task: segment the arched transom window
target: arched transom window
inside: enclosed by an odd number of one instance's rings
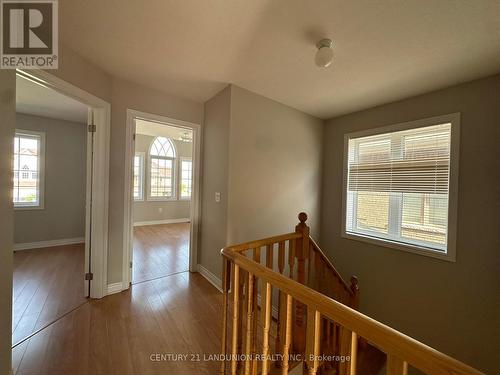
[[[156,137],[151,144],[149,153],[150,159],[150,174],[149,195],[151,198],[164,199],[173,199],[175,194],[174,188],[175,184],[175,172],[174,170],[176,154],[175,148],[173,142],[169,139],[165,137]]]

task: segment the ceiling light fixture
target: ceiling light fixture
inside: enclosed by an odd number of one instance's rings
[[[188,132],[184,132],[178,139],[180,141],[190,143],[188,142],[192,142],[192,133]]]
[[[318,67],[325,68],[331,65],[333,58],[333,41],[330,39],[321,39],[316,45],[318,49],[315,58],[315,62]]]

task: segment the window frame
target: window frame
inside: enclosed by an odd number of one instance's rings
[[[45,132],[21,129],[16,128],[15,131],[14,138],[25,135],[30,136],[38,137],[40,142],[39,146],[38,169],[38,181],[39,179],[38,191],[39,199],[37,204],[14,202],[14,198],[12,195],[12,199],[14,210],[41,210],[45,208],[44,204],[45,182],[45,157],[46,136]],[[12,165],[12,177],[14,180],[14,165]],[[18,179],[20,179],[23,172],[19,170]],[[29,173],[34,173],[30,171]]]
[[[180,157],[179,158],[179,170],[178,168],[179,174],[179,178],[178,189],[179,193],[178,196],[178,200],[185,201],[190,201],[192,198],[193,178],[193,162],[191,157],[188,157],[182,156]],[[182,197],[182,179],[183,181],[182,174],[182,162],[184,161],[191,162],[191,193],[189,197]]]
[[[139,174],[139,182],[140,180],[139,192],[140,194],[138,198],[135,198],[133,188],[132,191],[132,195],[134,202],[138,202],[146,200],[145,199],[145,152],[140,151],[142,152],[135,152],[134,155],[134,160],[137,155],[140,159]],[[133,164],[133,169],[132,178],[134,178],[135,166],[134,162]]]
[[[458,195],[459,152],[460,142],[460,113],[452,113],[418,120],[371,128],[366,130],[358,131],[344,134],[343,167],[342,209],[341,234],[342,238],[360,241],[385,247],[444,260],[452,262],[456,262],[456,245],[457,223]],[[375,238],[364,234],[348,232],[346,224],[348,203],[347,202],[348,196],[347,191],[348,175],[349,139],[420,128],[440,124],[451,123],[450,146],[450,165],[449,180],[448,203],[448,223],[447,244],[446,249],[442,251],[428,247],[409,243],[404,243],[390,239]],[[394,218],[389,213],[389,226]]]
[[[148,149],[147,160],[146,174],[147,184],[147,201],[177,201],[177,175],[178,171],[177,164],[178,155],[175,143],[171,138],[167,137],[159,136],[155,136],[152,140]],[[172,164],[172,197],[157,197],[151,196],[151,161],[153,158],[165,160],[171,160]],[[159,137],[167,138],[170,143],[171,143],[174,155],[174,157],[151,155],[151,148],[155,141]]]

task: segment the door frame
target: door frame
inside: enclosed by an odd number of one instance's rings
[[[109,192],[109,156],[110,134],[110,121],[111,107],[109,103],[96,96],[65,81],[46,71],[35,69],[28,70],[17,70],[16,73],[42,86],[49,88],[81,102],[89,107],[89,122],[92,116],[97,129],[94,134],[94,148],[91,150],[91,133],[88,133],[87,142],[87,167],[85,249],[85,274],[90,269],[94,277],[90,283],[84,279],[85,293],[92,298],[101,298],[107,295],[107,270],[108,248],[108,214]],[[93,201],[91,208],[90,201],[91,196]]]
[[[133,220],[132,216],[133,208],[133,169],[135,122],[136,118],[187,129],[193,131],[193,150],[192,161],[193,165],[192,182],[192,192],[190,208],[190,231],[189,254],[189,272],[198,272],[198,238],[200,218],[201,176],[200,172],[201,164],[201,150],[202,128],[200,124],[193,123],[164,116],[139,111],[127,108],[126,141],[124,199],[124,236],[123,240],[124,248],[123,266],[122,277],[123,282],[122,289],[124,290],[129,288],[131,281],[131,271],[130,262],[132,261],[133,245]]]

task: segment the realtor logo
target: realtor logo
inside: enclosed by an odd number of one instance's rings
[[[0,68],[5,69],[58,69],[58,4],[57,0],[40,0],[26,1],[0,0],[1,8],[1,14],[0,18],[2,23],[1,32]]]

